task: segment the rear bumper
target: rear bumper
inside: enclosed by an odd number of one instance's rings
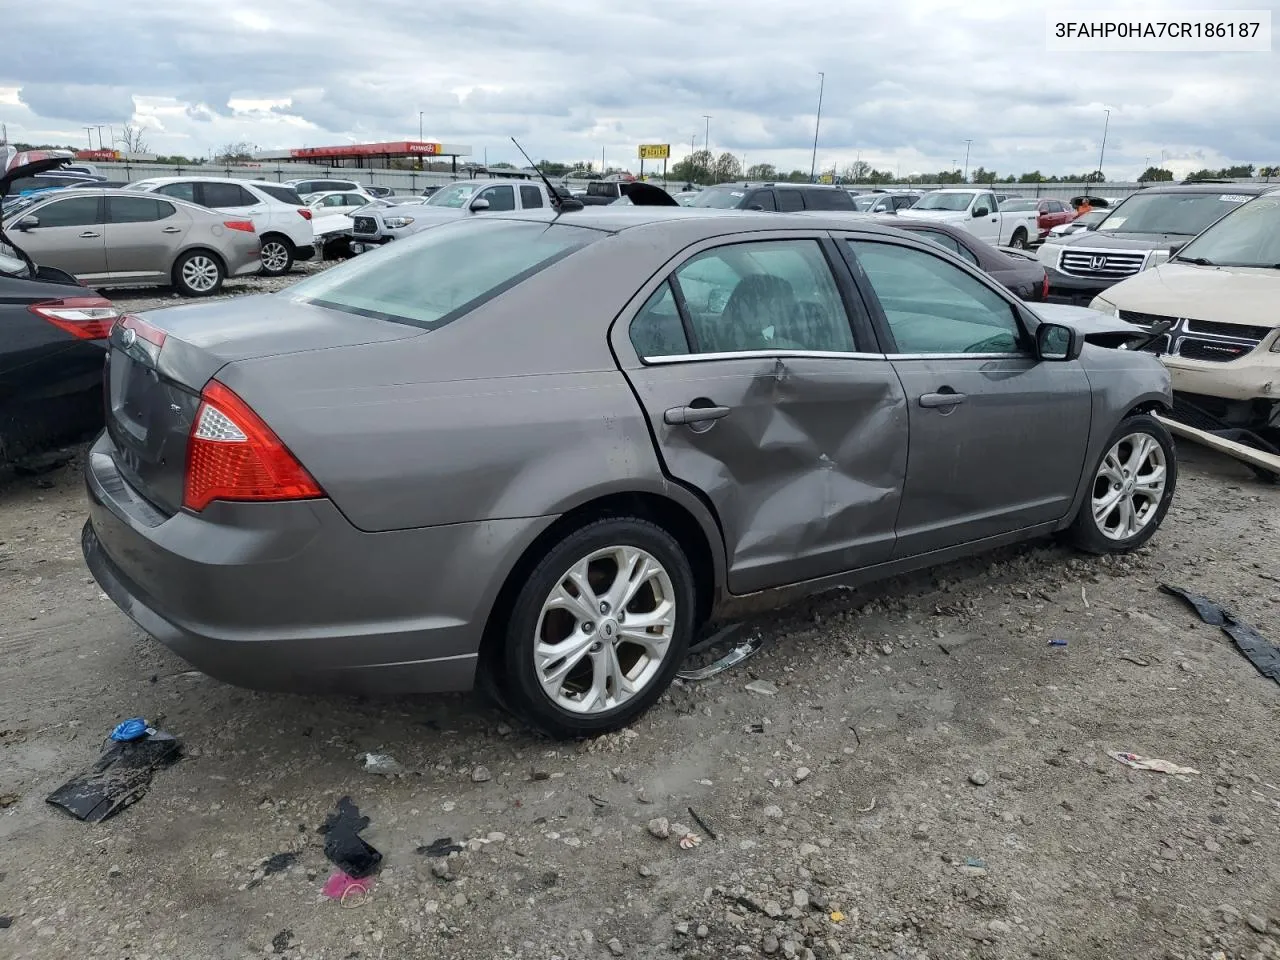
[[[472,686],[485,622],[506,572],[552,517],[495,521],[375,534],[360,532],[327,500],[272,504],[214,503],[199,516],[182,512],[166,518],[143,500],[122,478],[110,456],[111,442],[104,434],[93,446],[85,463],[90,515],[81,536],[85,563],[105,593],[143,629],[202,672],[229,683],[261,690],[385,694],[466,690]]]

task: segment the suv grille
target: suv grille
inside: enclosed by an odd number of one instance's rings
[[[1145,252],[1094,251],[1069,248],[1061,251],[1058,269],[1068,275],[1093,279],[1108,280],[1119,280],[1140,273],[1147,256]]]
[[[1119,319],[1149,328],[1156,323],[1172,320],[1175,324],[1166,334],[1147,347],[1148,351],[1166,355],[1174,355],[1205,362],[1229,362],[1249,354],[1271,333],[1270,328],[1164,316],[1123,310],[1119,314]]]
[[[368,235],[376,235],[378,229],[376,219],[366,216],[357,216],[353,218],[353,234]]]

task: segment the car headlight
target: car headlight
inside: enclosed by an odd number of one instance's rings
[[[1094,298],[1089,304],[1089,308],[1111,316],[1116,316],[1118,312],[1116,305],[1099,296]]]
[[[396,229],[406,227],[414,222],[413,217],[392,217],[383,219],[384,224],[387,228]]]

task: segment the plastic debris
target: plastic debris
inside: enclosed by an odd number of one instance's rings
[[[1254,665],[1260,673],[1280,684],[1280,646],[1275,645],[1251,626],[1241,621],[1219,604],[1201,595],[1167,584],[1160,584],[1160,591],[1179,598],[1194,608],[1204,623],[1219,627],[1233,640],[1237,647]]]
[[[155,729],[150,727],[142,717],[134,717],[126,720],[117,725],[110,735],[110,739],[116,742],[131,742],[156,733]]]
[[[691,806],[686,808],[690,815],[696,823],[708,836],[712,840],[718,840],[717,834],[697,812]]]
[[[350,897],[355,896],[362,897],[370,892],[374,883],[374,878],[370,877],[357,878],[340,870],[329,876],[322,889],[323,896],[344,902]]]
[[[1149,771],[1177,775],[1196,775],[1200,772],[1193,768],[1182,766],[1163,759],[1147,758],[1135,754],[1116,751],[1107,751],[1108,755],[1122,764],[1137,770]]]
[[[842,923],[845,919],[845,914],[842,912],[837,910],[830,913],[829,917],[832,922],[837,923]]]
[[[392,756],[385,754],[364,753],[364,771],[384,776],[393,776],[403,774],[405,771],[402,765]]]
[[[460,853],[464,849],[461,845],[454,843],[451,837],[445,837],[434,840],[428,845],[420,846],[415,849],[418,854],[434,858],[444,858],[453,853]]]
[[[775,696],[778,692],[778,687],[771,682],[764,680],[756,680],[746,684],[745,688],[747,691],[767,696]]]
[[[45,801],[86,822],[101,822],[141,799],[150,785],[153,773],[176,762],[181,756],[181,742],[172,735],[146,726],[143,720],[144,728],[142,736],[124,741],[109,739],[109,745],[92,768],[66,783],[48,796]]]
[[[379,868],[383,855],[358,835],[371,822],[367,816],[361,816],[358,808],[347,795],[337,802],[337,812],[329,816],[318,832],[325,833],[324,853],[326,857],[345,874],[352,878],[361,879],[368,877]]]
[[[681,670],[676,674],[679,679],[692,682],[708,679],[744,662],[762,649],[765,643],[764,637],[757,635],[737,644],[717,660],[698,668]],[[742,631],[743,624],[731,624],[713,634],[690,649],[689,655],[694,658],[734,637]]]
[[[1064,647],[1068,646],[1068,641],[1065,639],[1050,639],[1047,644],[1052,647]]]
[[[691,832],[683,835],[678,841],[681,849],[688,850],[695,848],[701,844],[702,838]]]

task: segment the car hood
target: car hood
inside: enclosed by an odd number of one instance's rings
[[[1067,235],[1055,243],[1065,246],[1082,245],[1091,249],[1148,250],[1166,247],[1173,243],[1184,242],[1188,239],[1188,235],[1174,234],[1128,234],[1118,231],[1100,231],[1095,229]]]
[[[1169,262],[1136,275],[1108,289],[1102,296],[1122,310],[1165,316],[1274,328],[1280,326],[1280,314],[1275,306],[1280,300],[1280,269],[1261,268],[1208,267],[1176,262]]]
[[[317,237],[323,237],[338,233],[349,232],[353,229],[353,220],[351,215],[344,213],[340,213],[312,219],[313,235]]]
[[[1099,334],[1128,333],[1140,334],[1144,330],[1139,326],[1090,308],[1050,303],[1037,303],[1027,306],[1038,316],[1048,322],[1070,326],[1086,337]]]

